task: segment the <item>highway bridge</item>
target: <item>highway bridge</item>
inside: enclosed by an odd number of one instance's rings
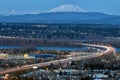
[[[115,55],[116,57],[115,53],[115,49],[113,47],[109,46],[98,45],[88,44],[82,44],[82,45],[90,47],[94,47],[101,48],[105,49],[103,52],[94,54],[95,55],[89,56],[84,56],[80,57],[82,56],[73,57],[69,57],[65,59],[56,60],[47,62],[37,63],[38,64],[25,65],[21,66],[8,69],[0,71],[0,75],[3,75],[7,73],[10,73],[18,71],[22,71],[30,69],[34,68],[32,67],[34,66],[41,67],[49,65],[52,63],[54,64],[65,63],[69,62],[70,61],[76,61],[80,60],[89,59],[100,57],[110,53]],[[75,43],[78,44],[80,43]]]

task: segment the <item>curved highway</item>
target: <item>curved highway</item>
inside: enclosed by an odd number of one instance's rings
[[[107,54],[111,53],[115,55],[116,57],[115,53],[115,49],[113,47],[109,46],[98,45],[86,44],[82,44],[82,45],[90,47],[94,47],[106,49],[102,52],[97,54],[95,54],[91,56],[75,57],[71,57],[64,59],[57,60],[46,62],[34,64],[29,65],[25,65],[18,67],[8,69],[0,71],[0,75],[2,75],[8,73],[19,71],[27,70],[28,69],[32,69],[34,65],[35,66],[40,67],[50,65],[52,63],[57,64],[61,62],[61,63],[65,63],[70,61],[74,61],[86,59],[90,58],[88,59],[95,58],[105,55],[106,54]],[[75,43],[78,44],[80,43]]]

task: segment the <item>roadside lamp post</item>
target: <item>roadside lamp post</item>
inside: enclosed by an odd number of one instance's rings
[[[9,68],[9,64],[6,64],[7,68]]]
[[[26,61],[23,61],[23,64],[27,65]]]
[[[36,73],[35,72],[38,67],[36,66],[31,67],[34,69],[33,76],[34,74],[34,80],[36,80]]]
[[[69,61],[69,68],[71,69],[71,61]],[[71,72],[72,70],[70,70],[70,80],[71,80]]]
[[[71,64],[71,60],[69,63],[69,68]]]
[[[19,66],[17,61],[16,64],[17,69]]]

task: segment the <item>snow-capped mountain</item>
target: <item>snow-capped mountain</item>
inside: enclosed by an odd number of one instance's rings
[[[85,9],[78,7],[80,6],[69,4],[66,4],[62,5],[58,7],[52,9],[48,12],[86,12],[86,10],[83,10]]]

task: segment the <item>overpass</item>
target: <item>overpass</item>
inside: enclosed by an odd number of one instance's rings
[[[32,67],[34,66],[41,67],[49,65],[52,63],[54,64],[65,63],[71,61],[76,61],[80,60],[89,59],[100,57],[110,53],[114,54],[116,57],[115,53],[115,49],[113,47],[109,46],[98,45],[88,44],[82,44],[82,45],[90,47],[96,47],[105,49],[103,52],[91,55],[92,56],[84,56],[80,57],[82,56],[74,57],[69,57],[65,59],[56,60],[47,62],[37,63],[38,64],[25,65],[18,67],[16,67],[4,70],[0,71],[0,75],[7,74],[5,73],[10,73],[18,71],[22,71],[30,69],[34,68]],[[75,43],[78,44],[80,43]]]

